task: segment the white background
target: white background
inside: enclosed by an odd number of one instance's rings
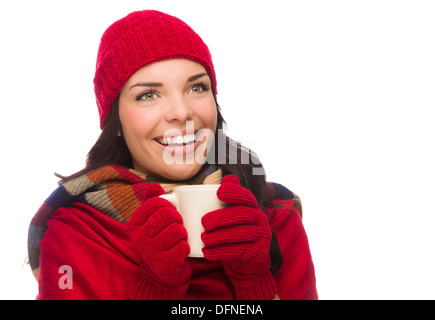
[[[435,99],[435,5],[433,1],[369,1],[185,1],[2,1],[0,5],[1,157],[2,176],[0,239],[0,299],[35,299],[37,286],[25,262],[28,225],[34,213],[58,184],[53,172],[69,175],[83,168],[86,155],[100,132],[92,82],[99,39],[109,24],[135,10],[157,9],[179,17],[193,27],[209,46],[217,72],[218,98],[228,125],[229,135],[253,148],[263,161],[268,179],[285,185],[301,197],[304,209],[304,221],[315,265],[320,299],[435,299],[434,200],[435,185],[434,117]]]

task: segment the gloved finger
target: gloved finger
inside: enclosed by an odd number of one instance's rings
[[[185,265],[188,256],[190,252],[190,247],[186,240],[182,240],[168,250],[162,252],[159,256],[159,260],[161,265],[167,266],[167,268],[176,267],[181,265]],[[175,270],[167,269],[171,272],[175,272]]]
[[[156,257],[153,265],[153,269],[157,276],[164,281],[175,285],[183,283],[190,278],[191,271],[191,267],[187,257],[190,252],[190,247],[186,241],[181,241],[167,251],[161,252],[161,254]]]
[[[139,206],[134,212],[128,221],[127,226],[133,227],[142,225],[159,209],[164,207],[173,208],[173,206],[170,202],[165,199],[157,197],[152,197],[154,198],[150,198]]]
[[[210,212],[206,214],[202,217],[201,222],[204,227],[205,231],[211,231],[220,228],[231,226],[239,225],[256,224],[260,219],[259,215],[258,210],[249,207],[239,206],[234,206],[232,207],[227,207],[215,210]]]
[[[257,202],[253,194],[247,189],[243,187],[238,184],[230,183],[222,183],[217,191],[217,195],[218,199],[229,204],[236,205],[244,205],[249,206],[253,208],[258,208]]]
[[[225,184],[230,183],[241,185],[240,184],[239,178],[235,175],[227,175],[222,178],[221,184]]]
[[[236,261],[240,260],[241,255],[246,249],[246,244],[230,244],[226,245],[223,245],[211,247],[206,246],[202,249],[205,259],[211,261],[219,261],[221,262]]]
[[[153,238],[156,246],[158,250],[163,251],[168,251],[179,243],[183,241],[187,241],[188,234],[185,228],[181,224],[173,223],[169,225]]]
[[[143,196],[143,201],[145,201],[150,198],[159,196],[165,194],[165,192],[161,185],[157,183],[150,183],[144,191]]]
[[[227,244],[248,243],[253,242],[258,239],[262,232],[259,229],[257,225],[244,225],[240,226],[236,226],[218,229],[214,231],[210,232],[204,232],[201,234],[201,238],[205,245],[206,246],[215,246]]]
[[[175,209],[171,206],[172,207],[162,207],[155,211],[148,219],[144,224],[144,231],[147,236],[153,237],[161,232],[171,224],[177,224],[182,226],[183,220],[181,214]]]
[[[251,267],[269,258],[269,247],[264,247],[263,250],[259,250],[258,245],[251,243],[240,243],[238,244],[234,244],[222,245],[210,247],[206,247],[202,248],[204,258],[210,261],[219,261],[225,264],[225,263],[232,264],[237,263],[248,264],[253,264]]]

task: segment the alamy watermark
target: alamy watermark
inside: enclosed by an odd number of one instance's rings
[[[218,129],[217,136],[217,141],[215,141],[215,134],[212,130],[205,128],[200,129],[195,132],[194,125],[194,121],[186,121],[186,130],[183,131],[174,129],[166,131],[160,142],[166,146],[163,153],[163,159],[166,164],[195,164],[193,163],[203,164],[207,163],[212,164],[216,164],[216,159],[218,164],[253,164],[252,175],[265,175],[264,169],[257,155],[251,150],[242,148],[238,149],[238,144],[234,141],[230,140],[227,147],[227,138],[222,129]],[[240,149],[240,157],[237,156]],[[217,148],[214,147],[217,142]],[[217,157],[215,153],[217,149]]]
[[[63,275],[59,278],[58,284],[59,288],[63,290],[68,289],[73,289],[73,271],[71,266],[67,265],[63,265],[59,267],[59,269],[58,273]]]

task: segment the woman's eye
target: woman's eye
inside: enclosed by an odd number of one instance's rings
[[[151,101],[152,100],[156,99],[158,97],[156,93],[157,92],[152,91],[148,91],[144,93],[140,95],[139,95],[137,100]]]
[[[191,87],[191,92],[196,93],[204,92],[203,91],[204,89],[199,85],[195,85]]]
[[[190,89],[190,92],[196,93],[200,93],[209,90],[209,86],[207,84],[203,83],[196,83],[198,84],[194,84]]]

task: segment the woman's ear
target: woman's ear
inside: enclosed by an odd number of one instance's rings
[[[122,136],[120,130],[118,130],[117,136],[120,137]]]

